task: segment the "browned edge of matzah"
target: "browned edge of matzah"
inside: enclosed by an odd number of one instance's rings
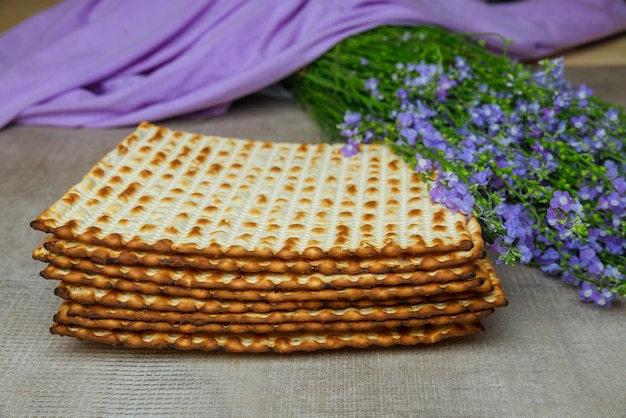
[[[69,336],[86,341],[91,341],[130,348],[153,349],[169,348],[183,350],[200,350],[207,351],[222,350],[232,352],[273,352],[284,353],[298,351],[313,351],[327,349],[337,349],[346,347],[363,348],[374,346],[413,345],[435,343],[447,338],[459,337],[483,331],[483,327],[478,320],[470,323],[426,326],[409,328],[405,327],[372,332],[328,332],[292,334],[288,337],[281,334],[193,334],[146,332],[116,331],[90,329],[74,326],[67,326],[54,323],[50,329],[51,333],[63,336]]]
[[[442,315],[429,318],[415,318],[404,320],[363,321],[304,322],[289,322],[278,324],[249,324],[207,323],[197,324],[186,322],[179,322],[180,317],[175,313],[169,317],[159,314],[160,321],[147,321],[133,318],[151,318],[143,312],[128,312],[127,319],[100,317],[97,313],[103,313],[107,308],[94,310],[90,307],[64,301],[54,317],[54,322],[63,325],[112,330],[193,333],[270,333],[277,332],[286,333],[306,331],[313,332],[327,331],[344,332],[351,331],[378,330],[401,327],[411,327],[429,325],[442,325],[454,323],[468,323],[487,316],[493,313],[493,309],[462,313],[457,315]],[[82,316],[76,313],[83,313]]]

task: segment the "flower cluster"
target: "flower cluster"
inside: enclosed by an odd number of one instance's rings
[[[483,49],[445,31],[434,28],[385,28],[367,35],[353,45],[341,45],[340,53],[332,50],[299,79],[304,87],[319,88],[314,81],[323,77],[332,65],[334,79],[340,63],[347,92],[329,91],[324,104],[336,103],[341,116],[322,113],[321,122],[334,125],[347,143],[343,149],[346,156],[355,155],[363,142],[380,141],[386,143],[413,165],[431,184],[431,199],[463,214],[476,216],[492,249],[500,254],[499,262],[532,264],[579,287],[581,300],[609,307],[616,294],[626,295],[626,157],[624,153],[625,116],[618,110],[598,100],[588,86],[574,86],[565,79],[562,60],[547,60],[537,69],[486,53]],[[406,55],[380,60],[363,45],[382,41]],[[420,51],[411,46],[413,36],[419,36]],[[315,105],[316,101],[300,93],[305,103]]]

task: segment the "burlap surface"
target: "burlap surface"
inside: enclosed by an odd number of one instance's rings
[[[0,362],[0,416],[172,416],[277,417],[488,416],[626,416],[626,304],[620,301],[609,311],[578,302],[574,289],[531,268],[496,266],[510,304],[484,320],[485,333],[427,346],[328,351],[282,355],[130,350],[49,335],[48,328],[61,301],[52,294],[56,283],[37,276],[44,265],[31,259],[31,252],[44,237],[27,224],[82,177],[89,168],[133,128],[105,130],[78,130],[16,126],[0,131]],[[218,135],[270,140],[315,141],[319,133],[307,115],[290,102],[257,97],[239,103],[225,116],[209,120],[160,122],[170,127]],[[617,103],[626,104],[626,90],[621,83],[626,68],[569,71],[571,79],[588,82],[603,97]]]

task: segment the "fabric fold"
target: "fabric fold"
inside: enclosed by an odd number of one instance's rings
[[[482,0],[448,0],[444,2],[409,0],[344,0],[340,2],[321,0],[268,0],[253,2],[238,0],[188,0],[185,5],[167,0],[152,0],[147,9],[144,1],[67,0],[23,22],[0,37],[0,128],[10,123],[78,127],[112,127],[136,124],[143,120],[157,120],[191,113],[209,115],[223,113],[232,101],[275,83],[318,57],[342,39],[383,24],[401,25],[432,24],[463,32],[493,32],[515,41],[509,53],[523,59],[548,55],[567,47],[606,36],[626,29],[626,4],[621,0],[594,1],[530,0],[515,3],[492,5]],[[499,37],[487,37],[488,46],[496,51],[501,46]]]

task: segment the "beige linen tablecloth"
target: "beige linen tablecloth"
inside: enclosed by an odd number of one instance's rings
[[[329,351],[285,355],[129,350],[49,335],[48,328],[61,300],[53,295],[54,283],[37,276],[44,265],[31,260],[31,251],[45,236],[29,229],[29,222],[60,196],[132,129],[82,130],[12,126],[0,132],[0,335],[0,416],[60,416],[67,417],[110,416],[323,417],[345,416],[364,417],[460,416],[481,417],[520,416],[562,417],[626,416],[626,304],[620,300],[610,311],[579,303],[575,289],[532,268],[500,266],[496,267],[511,304],[484,320],[485,333],[428,346]],[[209,120],[160,122],[169,127],[217,135],[283,141],[318,141],[318,132],[308,116],[292,102],[253,96],[237,104],[226,116]],[[570,70],[571,79],[588,82],[605,99],[626,105],[625,67]]]

